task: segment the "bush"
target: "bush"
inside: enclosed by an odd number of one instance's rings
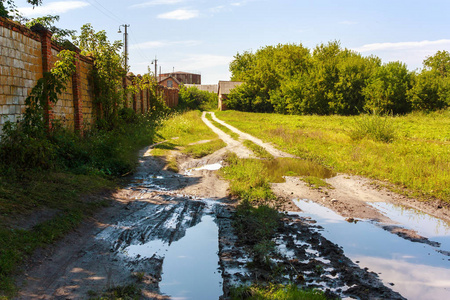
[[[349,133],[350,137],[354,140],[360,140],[367,137],[375,141],[379,141],[388,143],[393,141],[395,138],[395,129],[390,116],[381,116],[375,113],[371,114],[368,114],[355,118],[355,122]]]
[[[195,87],[189,87],[181,86],[179,93],[179,104],[180,108],[196,109],[205,110],[213,110],[217,108],[218,104],[218,96],[215,92],[202,91]]]

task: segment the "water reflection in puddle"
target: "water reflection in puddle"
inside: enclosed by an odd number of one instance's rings
[[[434,241],[441,243],[441,249],[443,250],[450,251],[450,224],[420,211],[414,209],[388,203],[378,202],[380,203],[367,203],[377,209],[392,220],[399,223],[406,228],[415,230],[421,235],[426,237]]]
[[[345,254],[354,261],[359,261],[359,265],[377,273],[386,285],[394,284],[391,288],[409,299],[450,299],[450,264],[449,257],[437,252],[438,249],[426,244],[412,242],[390,233],[367,221],[361,221],[356,224],[346,222],[343,218],[332,211],[311,201],[303,200],[295,200],[296,205],[303,211],[302,216],[308,216],[316,220],[318,225],[323,226],[323,236],[344,248]],[[441,239],[448,239],[450,235],[446,234]],[[440,248],[446,251],[450,249]]]
[[[142,245],[131,245],[125,249],[126,254],[131,257],[148,258],[154,256],[164,257],[162,279],[159,285],[162,294],[171,295],[171,299],[218,299],[222,294],[222,277],[218,270],[218,229],[211,215],[204,215],[200,223],[193,227],[187,229],[186,234],[183,238],[171,244],[166,243],[160,240],[154,240]]]

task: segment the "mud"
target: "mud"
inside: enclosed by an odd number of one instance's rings
[[[204,121],[227,143],[227,147],[201,159],[193,159],[174,150],[170,155],[176,156],[180,171],[178,174],[166,170],[164,158],[151,156],[151,146],[141,151],[139,168],[130,179],[129,186],[117,192],[110,207],[105,209],[53,247],[38,251],[25,267],[24,275],[17,279],[21,287],[18,299],[85,299],[94,295],[99,296],[108,288],[135,284],[140,288],[144,299],[226,299],[232,286],[256,282],[296,283],[301,286],[319,288],[331,297],[362,299],[406,299],[398,292],[406,288],[384,276],[384,271],[373,271],[383,263],[390,260],[354,250],[345,240],[345,236],[353,236],[347,226],[356,226],[364,232],[370,232],[375,228],[394,238],[391,243],[397,243],[397,238],[407,243],[418,242],[428,247],[423,251],[433,251],[432,259],[439,259],[449,253],[446,240],[439,237],[428,238],[429,234],[413,227],[407,229],[393,217],[370,203],[391,203],[402,198],[375,187],[365,178],[341,175],[326,180],[333,189],[312,190],[297,178],[287,177],[285,183],[272,185],[276,194],[287,202],[282,223],[275,239],[276,251],[268,266],[262,269],[254,266],[247,248],[240,243],[233,230],[233,213],[237,202],[227,197],[228,184],[217,175],[227,151],[235,151],[240,158],[254,157],[251,151],[216,128],[203,117]],[[319,208],[320,214],[312,214],[308,207],[298,205],[297,200],[307,198],[328,207],[338,214]],[[292,156],[241,132],[241,136],[263,146],[276,157]],[[411,270],[411,266],[424,270],[418,263],[404,258],[397,260],[408,264],[406,269],[399,266],[396,271]],[[435,261],[426,262],[446,281],[444,273],[448,265],[437,266]],[[343,229],[330,234],[329,226]],[[434,288],[430,292],[440,296]],[[445,207],[437,209],[448,213]],[[383,240],[389,239],[379,234]],[[420,299],[413,295],[410,299]]]

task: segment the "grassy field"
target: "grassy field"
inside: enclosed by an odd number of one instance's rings
[[[391,184],[393,188],[406,194],[424,199],[435,197],[450,203],[450,110],[446,110],[429,114],[419,113],[396,117],[358,116],[347,117],[343,116],[296,116],[273,114],[248,113],[233,111],[216,112],[217,117],[240,129],[264,140],[273,143],[283,150],[303,158],[315,161],[323,165],[330,167],[335,171],[366,176],[372,178],[382,180]],[[377,134],[386,129],[389,134],[386,139],[378,138]],[[375,133],[371,131],[361,134],[368,125],[375,127]]]

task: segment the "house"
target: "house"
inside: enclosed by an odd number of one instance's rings
[[[174,78],[178,80],[178,82],[185,84],[201,84],[201,74],[192,73],[184,72],[178,71],[180,72],[176,72],[159,74],[159,82],[163,81],[169,77],[170,77]]]
[[[176,78],[170,75],[166,77],[159,81],[159,85],[162,86],[170,88],[174,88],[178,89],[179,87],[182,83]]]
[[[227,97],[231,90],[240,85],[244,83],[243,82],[231,81],[219,81],[218,88],[218,109],[221,110],[227,110],[226,103],[223,102],[227,99]]]

